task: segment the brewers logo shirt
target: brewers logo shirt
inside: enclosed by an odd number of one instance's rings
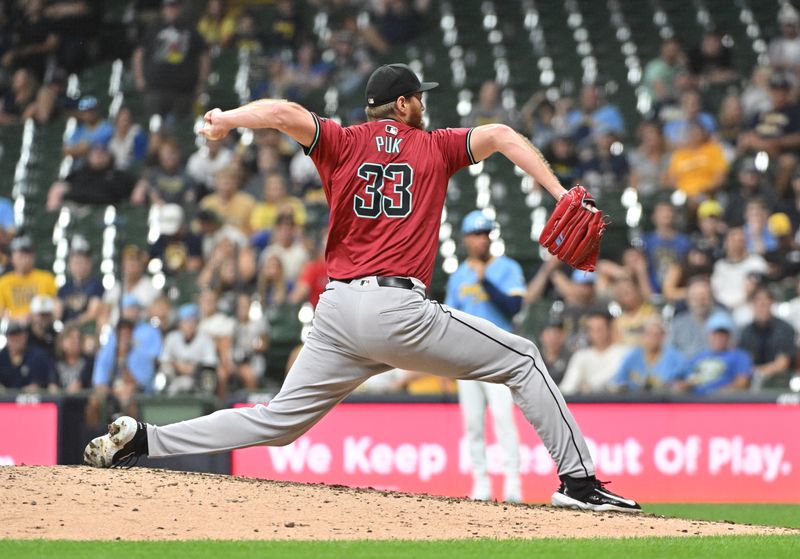
[[[751,377],[753,373],[753,364],[750,355],[743,350],[736,348],[720,351],[706,350],[691,358],[682,375],[692,387],[692,393],[699,395],[706,395],[711,394],[735,381],[738,376],[744,376]]]
[[[10,318],[21,318],[27,316],[30,311],[30,302],[35,295],[43,295],[55,297],[57,292],[54,274],[43,270],[35,269],[28,274],[23,276],[14,272],[10,272],[0,277],[0,309],[8,312]]]
[[[483,318],[508,331],[512,331],[512,324],[508,317],[492,302],[481,284],[474,269],[465,260],[449,278],[445,303],[448,306],[478,317]],[[526,286],[523,273],[519,264],[511,258],[502,256],[492,260],[487,264],[484,274],[487,280],[508,296],[521,296],[525,294]]]

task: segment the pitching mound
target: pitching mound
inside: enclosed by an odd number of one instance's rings
[[[102,470],[79,466],[33,467],[0,467],[0,492],[4,497],[0,515],[0,538],[166,540],[199,539],[273,539],[296,540],[327,539],[458,539],[465,538],[628,537],[794,533],[784,529],[673,519],[646,515],[602,514],[554,509],[550,507],[476,502],[465,500],[331,486],[302,484],[138,468],[127,470]]]

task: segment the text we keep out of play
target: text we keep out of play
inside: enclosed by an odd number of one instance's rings
[[[611,478],[625,491],[634,491],[640,499],[653,502],[760,502],[800,500],[800,484],[793,483],[795,469],[800,463],[800,442],[792,432],[792,425],[800,424],[800,407],[769,404],[601,404],[573,404],[572,410],[580,424],[585,426],[586,438],[600,479]],[[233,452],[233,474],[297,481],[320,482],[456,496],[468,495],[471,483],[469,454],[457,404],[353,404],[342,404],[303,437],[286,447],[258,447]],[[546,501],[551,493],[555,464],[536,434],[517,411],[520,440],[520,467],[526,501]],[[499,498],[502,484],[503,450],[495,441],[491,419],[487,419],[487,465]]]

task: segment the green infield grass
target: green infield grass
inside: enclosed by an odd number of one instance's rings
[[[203,559],[304,558],[356,559],[441,559],[447,557],[463,559],[481,559],[497,557],[510,557],[562,558],[566,556],[580,556],[595,559],[619,559],[621,553],[628,557],[683,559],[693,557],[729,559],[758,557],[773,558],[796,558],[800,552],[800,536],[772,536],[766,537],[732,536],[728,537],[705,537],[589,540],[492,540],[419,542],[397,541],[307,542],[228,542],[224,541],[144,542],[0,541],[0,556],[18,559],[48,558],[69,559],[105,559],[109,557],[123,557],[127,559],[153,559],[170,557]]]
[[[723,521],[732,521],[738,523],[795,528],[800,528],[800,505],[780,504],[648,504],[643,506],[646,512],[660,515],[692,519]]]
[[[0,557],[18,559],[48,558],[69,559],[104,559],[108,557],[123,557],[127,559],[157,559],[163,557],[226,559],[281,558],[382,559],[441,559],[445,557],[456,557],[460,559],[506,557],[562,558],[569,555],[591,557],[595,559],[619,559],[621,553],[628,557],[684,559],[692,557],[730,559],[758,557],[773,558],[800,558],[800,534],[784,536],[751,536],[573,540],[567,539],[537,540],[469,540],[422,542],[397,541],[310,542],[228,541],[148,542],[101,542],[0,540]],[[800,505],[770,505],[662,504],[645,506],[645,510],[650,513],[694,519],[727,520],[743,523],[800,528]]]

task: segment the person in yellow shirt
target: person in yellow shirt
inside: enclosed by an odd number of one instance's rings
[[[34,268],[35,257],[31,238],[23,236],[15,238],[10,242],[12,270],[0,277],[0,314],[5,317],[18,320],[25,320],[29,317],[31,300],[38,295],[43,295],[55,298],[57,293],[57,287],[54,275],[49,272]]]
[[[658,315],[657,309],[643,299],[639,285],[631,277],[621,277],[615,282],[613,290],[615,302],[620,306],[621,313],[613,319],[613,325],[617,342],[627,346],[636,346],[641,344],[646,322],[653,317]]]
[[[236,227],[246,235],[251,234],[251,216],[256,205],[254,198],[249,194],[239,191],[241,179],[241,172],[238,166],[234,164],[225,167],[218,171],[215,177],[215,192],[203,198],[200,204],[200,208],[214,211],[223,218],[224,222]]]
[[[724,156],[722,145],[710,138],[708,133],[699,122],[695,121],[689,124],[688,141],[686,145],[675,150],[670,161],[665,182],[669,185],[685,193],[691,202],[699,203],[699,197],[713,193],[721,186],[728,170],[728,164]]]
[[[458,393],[455,381],[434,375],[413,371],[401,371],[391,386],[392,391],[403,391],[413,395],[429,395],[452,394]]]
[[[234,38],[237,27],[237,21],[234,14],[226,11],[225,1],[221,0],[208,0],[205,13],[198,22],[197,26],[197,30],[209,46],[217,46],[224,48],[228,46]]]
[[[250,221],[250,227],[253,232],[273,229],[279,214],[285,212],[287,206],[291,208],[295,224],[301,227],[305,226],[307,219],[305,207],[301,200],[293,196],[288,195],[285,179],[281,174],[271,173],[264,182],[264,201],[256,205],[252,213]]]

